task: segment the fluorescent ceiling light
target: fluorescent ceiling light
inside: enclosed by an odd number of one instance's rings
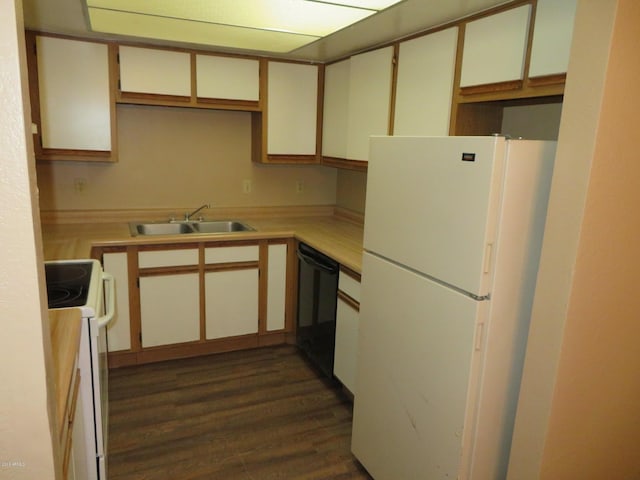
[[[380,11],[402,0],[193,0],[86,0],[92,30],[106,33],[232,48],[286,53],[346,27]]]

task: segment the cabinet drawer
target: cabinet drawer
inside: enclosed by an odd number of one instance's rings
[[[166,267],[192,265],[198,265],[198,249],[177,249],[175,250],[141,251],[138,256],[139,266],[141,268]]]
[[[346,294],[358,302],[360,302],[360,293],[361,283],[357,280],[351,276],[340,270],[339,276],[338,289]]]
[[[251,261],[258,261],[259,257],[259,249],[258,245],[247,245],[243,246],[219,247],[205,248],[205,264],[218,263],[240,262]]]

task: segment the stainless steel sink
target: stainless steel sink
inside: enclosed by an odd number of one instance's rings
[[[192,224],[193,228],[199,233],[224,233],[231,232],[254,231],[255,229],[248,225],[237,221],[202,221],[200,222],[196,222]]]
[[[242,222],[230,220],[222,220],[220,221],[174,222],[176,221],[155,223],[153,222],[134,222],[129,224],[130,232],[132,236],[145,235],[173,235],[196,234],[206,234],[225,233],[249,231],[255,231],[254,228]]]

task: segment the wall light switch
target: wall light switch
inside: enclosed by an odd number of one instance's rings
[[[245,179],[243,180],[242,189],[243,193],[247,194],[251,193],[252,189],[252,184],[251,179]]]
[[[301,180],[297,180],[296,183],[296,193],[300,194],[304,192],[304,182]]]

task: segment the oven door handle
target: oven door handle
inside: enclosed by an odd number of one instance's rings
[[[106,310],[105,314],[97,319],[98,329],[107,326],[114,317],[115,313],[115,281],[113,276],[109,273],[103,272],[103,279],[105,287],[106,306]]]

